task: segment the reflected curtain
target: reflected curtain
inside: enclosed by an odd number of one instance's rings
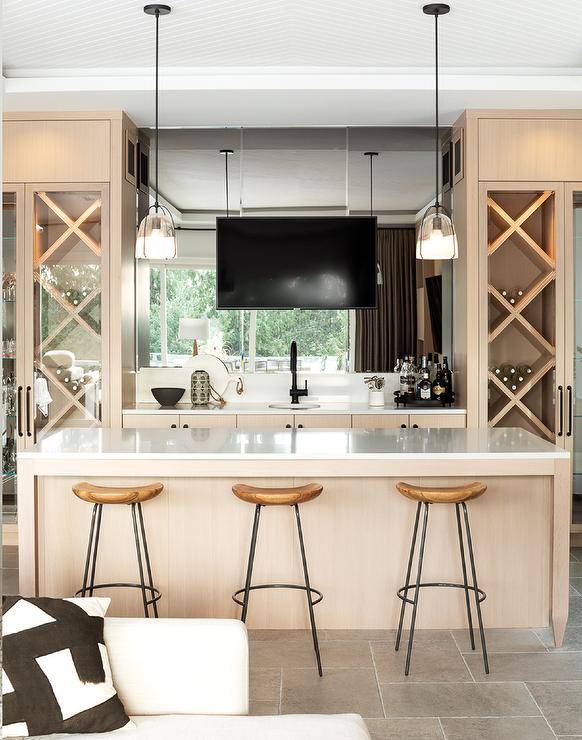
[[[354,368],[356,372],[392,372],[397,358],[407,354],[415,354],[417,341],[417,307],[416,282],[415,230],[411,228],[382,228],[378,230],[377,256],[383,278],[383,285],[377,286],[377,309],[356,309],[355,346],[355,359]]]

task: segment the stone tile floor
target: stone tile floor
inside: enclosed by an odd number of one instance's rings
[[[404,652],[394,653],[394,630],[319,630],[325,676],[320,680],[316,671],[310,633],[305,631],[250,630],[251,714],[266,714],[309,712],[329,713],[356,712],[364,717],[374,740],[561,740],[582,737],[582,548],[573,548],[571,558],[570,616],[563,648],[553,649],[550,630],[491,630],[487,632],[491,669],[490,677],[485,676],[480,654],[470,651],[466,630],[419,631],[416,636],[411,675],[406,679],[403,672]],[[16,549],[4,547],[3,593],[15,592],[17,581]]]

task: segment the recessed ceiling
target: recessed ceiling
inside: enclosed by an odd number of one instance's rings
[[[172,14],[161,19],[160,43],[162,123],[169,126],[259,125],[427,125],[432,117],[433,20],[422,13],[420,0],[243,0],[171,0]],[[154,31],[153,18],[142,13],[142,2],[130,0],[3,0],[3,53],[6,110],[124,108],[139,125],[152,125],[153,107],[151,98]],[[443,122],[451,123],[462,109],[480,107],[579,107],[582,96],[582,13],[576,0],[492,0],[451,0],[451,13],[440,20]]]

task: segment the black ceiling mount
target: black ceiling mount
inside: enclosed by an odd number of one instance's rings
[[[448,14],[450,11],[450,5],[443,3],[431,3],[423,6],[423,12],[428,15],[438,16]]]
[[[171,6],[163,4],[156,3],[144,6],[143,10],[145,14],[152,15],[156,15],[156,11],[160,15],[167,15],[171,13]]]

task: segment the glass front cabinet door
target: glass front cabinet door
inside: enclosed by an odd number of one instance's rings
[[[28,260],[31,320],[26,322],[27,342],[32,354],[29,365],[33,399],[29,401],[27,421],[35,441],[62,427],[86,428],[108,423],[107,391],[108,387],[107,368],[108,364],[106,278],[108,263],[108,188],[102,185],[75,185],[57,186],[53,184],[49,187],[27,186],[27,192]]]

